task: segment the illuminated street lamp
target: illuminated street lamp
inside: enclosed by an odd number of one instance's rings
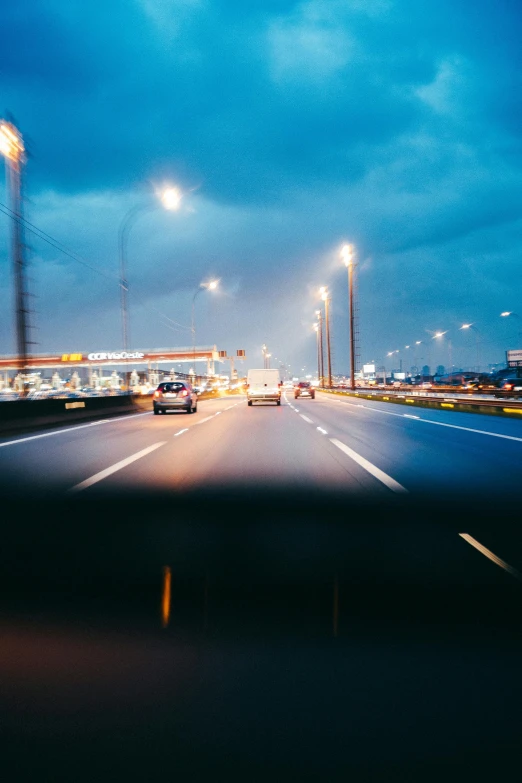
[[[26,368],[29,346],[26,298],[27,294],[26,277],[25,246],[23,232],[22,196],[22,167],[26,160],[25,151],[22,135],[13,124],[4,120],[0,120],[0,153],[4,156],[7,172],[9,191],[11,220],[12,256],[15,290],[16,328],[17,348],[19,369],[23,372]]]
[[[194,371],[195,373],[196,351],[195,328],[195,300],[200,293],[205,290],[215,290],[218,286],[220,280],[214,280],[204,283],[200,283],[194,294],[192,299],[191,316],[191,326],[193,350],[193,357]]]
[[[510,311],[505,311],[500,314],[502,318],[503,317],[513,317],[522,320],[521,316],[514,312]],[[522,343],[522,329],[518,334],[519,339]]]
[[[328,384],[328,388],[332,387],[331,351],[330,334],[330,324],[329,309],[330,297],[326,287],[322,286],[319,290],[321,297],[325,304],[325,327],[327,347],[327,362]]]
[[[416,372],[418,374],[420,374],[419,371],[418,361],[419,357],[415,355],[414,360]],[[420,340],[416,341],[415,342],[415,346],[418,346],[422,344],[424,342]]]
[[[459,328],[462,330],[466,330],[470,329],[475,332],[476,344],[476,369],[477,373],[480,372],[480,334],[479,330],[475,327],[473,323],[465,323]]]
[[[349,306],[349,326],[350,348],[350,388],[355,391],[355,343],[354,320],[353,286],[354,252],[353,245],[345,244],[341,251],[341,256],[348,271],[348,284]]]
[[[118,235],[120,274],[121,306],[123,347],[124,351],[128,350],[130,341],[129,336],[127,294],[129,289],[126,277],[126,250],[129,231],[136,217],[143,212],[157,207],[157,202],[147,202],[134,205],[126,214],[120,224]],[[171,210],[175,210],[179,208],[181,202],[182,194],[177,188],[167,188],[157,192],[158,199],[163,205],[165,209]]]
[[[449,362],[450,364],[449,371],[450,376],[453,370],[452,357],[452,345],[451,340],[452,339],[448,338],[448,342]],[[432,339],[442,338],[449,330],[444,331],[438,331],[434,334]]]

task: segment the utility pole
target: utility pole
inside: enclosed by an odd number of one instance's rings
[[[0,151],[5,157],[9,190],[10,207],[12,220],[11,246],[15,293],[16,333],[19,371],[23,374],[27,366],[29,341],[28,332],[28,321],[25,249],[23,233],[22,184],[22,166],[26,162],[25,151],[22,136],[16,127],[10,122],[0,121]]]

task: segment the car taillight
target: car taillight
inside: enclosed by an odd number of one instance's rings
[[[188,396],[188,391],[185,389],[181,391],[180,396],[184,397]]]
[[[158,398],[160,395],[160,393],[157,389],[154,393],[154,397]]]
[[[507,390],[512,390],[514,386],[514,384],[505,384],[504,387]]]

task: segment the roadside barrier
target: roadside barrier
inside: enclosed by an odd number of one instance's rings
[[[522,418],[522,402],[519,397],[514,399],[506,396],[501,399],[495,399],[473,398],[469,396],[460,396],[459,391],[453,397],[449,391],[441,391],[437,397],[431,392],[384,390],[377,392],[362,389],[358,391],[349,391],[337,389],[317,389],[323,393],[391,403],[399,404],[411,407],[422,407],[470,413],[477,413],[491,415],[497,415],[518,418]]]

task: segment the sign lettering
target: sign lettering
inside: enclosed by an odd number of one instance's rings
[[[144,358],[144,353],[138,352],[129,352],[124,351],[120,352],[94,352],[88,354],[88,361],[105,361],[116,360],[139,359]]]

